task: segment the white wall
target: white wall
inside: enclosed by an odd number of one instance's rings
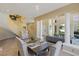
[[[2,13],[0,13],[0,27],[2,27],[8,29],[9,29],[8,24],[8,14]]]

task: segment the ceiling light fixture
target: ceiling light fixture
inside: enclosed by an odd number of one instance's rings
[[[35,5],[35,7],[36,11],[39,11],[39,5]]]

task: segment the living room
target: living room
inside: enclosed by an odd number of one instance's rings
[[[2,3],[1,5],[0,3],[1,8],[0,6],[0,39],[1,37],[0,42],[0,55],[3,56],[78,56],[79,54],[79,23],[79,6],[78,8],[79,4],[77,3]]]

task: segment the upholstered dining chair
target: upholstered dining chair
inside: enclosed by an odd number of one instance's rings
[[[61,49],[62,45],[62,41],[58,41],[55,46],[56,49],[55,52],[54,56],[59,56]]]
[[[25,42],[19,38],[17,37],[15,37],[19,40],[20,46],[19,44],[21,51],[20,52],[21,56],[28,56],[29,54],[28,53],[27,46],[26,42]]]
[[[50,51],[50,56],[59,56],[61,49],[62,45],[62,41],[57,41],[55,45],[51,46]]]

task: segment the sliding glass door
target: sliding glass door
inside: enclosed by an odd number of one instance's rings
[[[71,21],[71,43],[75,45],[79,45],[79,15],[77,14],[78,15],[73,15],[73,19],[72,20],[74,21]]]

